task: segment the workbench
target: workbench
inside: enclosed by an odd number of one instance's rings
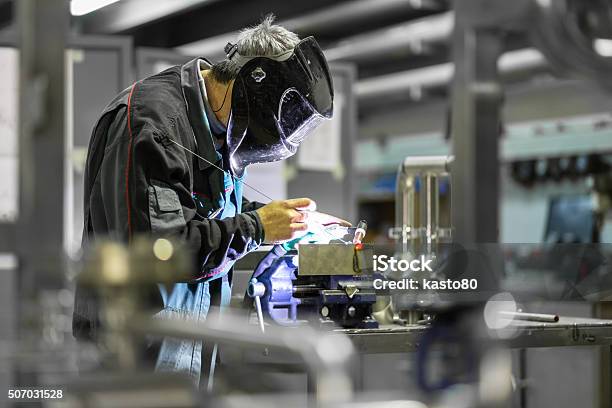
[[[555,347],[576,346],[589,346],[612,345],[612,320],[606,320],[587,318],[560,317],[559,322],[554,323],[544,322],[534,322],[517,320],[513,321],[509,328],[500,330],[499,335],[508,334],[509,338],[500,340],[512,348]],[[420,337],[428,329],[427,325],[384,325],[377,329],[341,329],[335,330],[349,336],[359,353],[368,354],[406,352],[415,351],[419,344]]]

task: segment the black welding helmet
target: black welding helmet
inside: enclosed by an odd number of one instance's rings
[[[324,120],[333,117],[333,87],[328,65],[319,46],[313,37],[308,37],[299,42],[293,49],[279,55],[269,57],[255,56],[244,56],[237,53],[235,45],[229,44],[226,48],[227,58],[238,64],[241,68],[234,82],[232,94],[232,107],[227,130],[227,141],[232,172],[239,177],[243,175],[245,167],[249,164],[278,161],[291,156],[296,153],[298,147],[308,134]]]

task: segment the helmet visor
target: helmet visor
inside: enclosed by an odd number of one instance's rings
[[[248,164],[282,160],[294,154],[306,136],[324,120],[331,118],[333,111],[333,86],[328,66],[321,50],[312,36],[300,41],[293,51],[277,58],[257,57],[250,60],[242,67],[235,82],[232,97],[232,118],[228,127],[228,143],[233,171],[240,176]]]

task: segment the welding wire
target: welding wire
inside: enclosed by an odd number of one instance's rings
[[[218,166],[206,159],[194,152],[182,145],[172,139],[168,138],[168,140],[190,153],[196,157],[202,160],[208,164],[221,171],[230,175],[234,180],[234,177],[227,171]],[[269,200],[274,201],[271,197],[260,190],[254,187],[243,181],[241,183],[258,193]]]
[[[353,244],[356,244],[361,243],[366,234],[366,230],[367,226],[366,222],[364,220],[360,220],[358,224],[354,235]]]
[[[546,314],[528,313],[520,312],[500,311],[499,314],[506,318],[518,320],[555,323],[559,321],[559,315]]]

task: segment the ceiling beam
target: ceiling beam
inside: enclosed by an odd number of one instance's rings
[[[445,87],[451,82],[455,71],[455,66],[453,62],[447,63],[385,75],[364,79],[358,82],[355,87],[355,94],[360,102],[388,98],[393,95],[401,94],[414,95],[416,100],[421,95],[422,91],[430,88]],[[508,76],[522,72],[530,72],[545,69],[548,65],[547,61],[539,50],[532,48],[527,48],[504,53],[498,61],[498,67],[502,76]]]
[[[355,0],[337,4],[294,18],[279,20],[279,24],[299,34],[306,33],[320,34],[320,32],[345,25],[354,26],[370,22],[376,18],[393,16],[412,11],[426,11],[442,10],[444,2],[437,0]],[[188,55],[204,55],[214,57],[223,57],[222,51],[227,42],[235,40],[237,32],[229,32],[193,42],[177,47],[179,51]]]
[[[157,0],[153,1],[149,0],[124,0],[105,8],[103,8],[84,17],[84,25],[87,32],[106,33],[116,33],[130,30],[145,24],[180,13],[207,3],[212,3],[219,0]]]

